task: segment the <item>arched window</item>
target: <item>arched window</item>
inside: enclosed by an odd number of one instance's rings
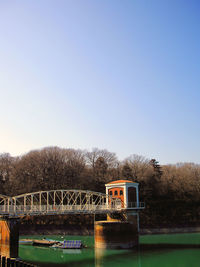
[[[109,195],[112,196],[112,191],[109,191]]]
[[[118,194],[117,190],[115,190],[114,195],[117,196]]]
[[[120,190],[120,196],[123,195],[123,190]]]

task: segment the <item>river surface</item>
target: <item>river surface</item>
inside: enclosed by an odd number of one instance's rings
[[[59,240],[81,240],[88,247],[83,249],[64,249],[40,247],[29,245],[19,245],[19,255],[22,260],[36,264],[41,267],[66,266],[75,267],[73,266],[88,267],[96,266],[94,267],[200,267],[200,248],[183,249],[177,248],[162,248],[158,246],[155,248],[151,248],[145,249],[141,248],[138,250],[110,250],[94,249],[94,238],[90,236],[46,236],[49,238]],[[173,234],[151,235],[140,236],[140,244],[161,244],[165,243],[170,244],[200,244],[200,233],[192,233],[188,234]],[[21,236],[20,238],[26,238],[41,239],[45,236]]]

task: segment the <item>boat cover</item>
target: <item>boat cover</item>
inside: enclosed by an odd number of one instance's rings
[[[81,240],[64,240],[63,244],[63,248],[81,248],[82,245]]]

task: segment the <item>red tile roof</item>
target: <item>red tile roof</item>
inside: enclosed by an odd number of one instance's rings
[[[120,183],[135,183],[133,181],[127,180],[115,180],[117,181],[112,181],[107,184],[114,184],[117,183],[115,184]]]

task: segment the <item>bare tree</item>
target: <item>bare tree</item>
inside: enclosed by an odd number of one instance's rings
[[[14,160],[15,159],[11,157],[9,153],[2,153],[4,154],[0,154],[0,181],[8,181],[9,179],[12,168],[12,164]]]
[[[95,164],[97,160],[99,157],[103,158],[105,162],[108,166],[108,168],[111,168],[116,167],[117,163],[117,159],[116,154],[108,151],[106,149],[102,150],[101,150],[97,148],[93,148],[91,152],[86,152],[85,155],[86,161],[88,165],[94,169],[95,169]]]
[[[124,160],[123,165],[129,167],[131,171],[132,177],[133,179],[139,181],[137,182],[142,181],[146,179],[151,175],[152,175],[152,169],[150,165],[149,164],[149,160],[142,156],[134,154],[133,154]]]

